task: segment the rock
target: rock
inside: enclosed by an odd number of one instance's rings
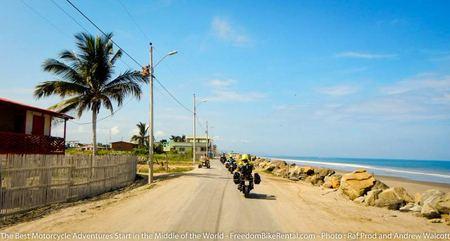
[[[431,215],[431,216],[435,215],[432,211],[432,210],[437,211],[437,212],[442,214],[446,214],[450,213],[450,195],[435,189],[430,189],[423,193],[420,202],[424,207],[427,206],[427,210]]]
[[[276,168],[276,165],[275,165],[271,163],[271,164],[268,165],[264,167],[264,171],[271,172]]]
[[[445,224],[446,223],[448,225],[450,225],[450,214],[442,214],[441,217]]]
[[[421,210],[421,215],[427,218],[431,219],[435,218],[439,218],[440,217],[440,213],[433,207],[429,204],[431,203],[424,203]]]
[[[367,194],[364,201],[366,205],[370,206],[374,206],[375,205],[375,201],[378,199],[378,195],[384,190],[378,189],[372,189],[371,191],[367,192]]]
[[[332,174],[334,175],[326,176],[325,175],[324,182],[323,186],[327,188],[338,189],[340,185],[340,181],[342,177],[342,175],[336,174]]]
[[[315,172],[314,168],[313,167],[305,166],[307,167],[302,167],[302,169],[301,169],[303,174],[307,174],[305,175],[310,176],[314,174]]]
[[[307,176],[305,179],[305,181],[310,183],[316,186],[319,186],[323,184],[324,183],[323,179],[324,178],[317,174],[315,174],[311,176]]]
[[[287,166],[280,166],[276,168],[275,168],[272,172],[274,175],[282,177],[288,177],[288,170]]]
[[[353,201],[357,203],[361,204],[365,201],[365,197],[364,196],[360,196],[360,197],[355,198]]]
[[[388,209],[397,210],[404,205],[409,202],[413,202],[413,198],[408,194],[404,188],[400,187],[396,187],[394,188],[390,188],[382,191],[378,196],[378,198],[375,202],[375,206],[382,207],[387,207]]]
[[[301,172],[301,167],[297,166],[293,166],[291,165],[289,169],[288,176],[289,179],[292,180],[297,181],[301,179],[299,177]]]
[[[362,196],[374,186],[376,180],[373,175],[362,169],[359,169],[351,173],[343,174],[340,184],[340,190],[347,196],[352,200],[358,197]]]
[[[422,195],[419,193],[415,193],[414,198],[414,203],[418,205],[422,205],[421,201]]]
[[[331,175],[335,173],[335,171],[331,169],[325,168],[320,168],[316,170],[315,173],[316,174],[317,174],[322,177],[330,176]]]
[[[441,197],[445,195],[445,193],[441,191],[435,189],[431,189],[426,191],[421,195],[420,203],[423,204],[428,200],[428,202],[432,201],[436,201]]]
[[[442,223],[442,220],[439,218],[434,218],[436,219],[433,219],[427,220],[431,223]]]
[[[450,212],[450,194],[448,193],[447,193],[443,196],[442,196],[438,203],[437,202],[436,209],[442,214],[449,214]]]
[[[378,180],[376,180],[374,186],[371,188],[374,189],[385,190],[389,188],[389,186]]]
[[[409,203],[399,209],[400,211],[405,212],[421,212],[422,207],[417,204],[413,203]]]

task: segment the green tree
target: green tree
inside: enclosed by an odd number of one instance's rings
[[[94,36],[87,33],[75,34],[77,52],[66,50],[62,51],[59,55],[59,60],[55,59],[47,59],[43,64],[43,70],[55,74],[58,78],[52,81],[46,81],[39,84],[35,87],[34,94],[36,98],[40,98],[55,95],[61,97],[63,100],[50,108],[63,113],[74,111],[80,118],[84,111],[92,111],[92,132],[93,154],[95,156],[97,149],[96,132],[97,120],[97,116],[102,106],[113,113],[113,100],[119,106],[123,105],[123,100],[130,95],[139,99],[142,93],[140,83],[147,83],[147,79],[138,71],[127,70],[114,77],[115,62],[122,56],[122,50],[114,51],[111,39],[113,35],[111,33],[104,36]]]
[[[136,126],[138,127],[139,133],[140,134],[134,135],[131,137],[131,141],[135,142],[138,144],[138,148],[142,148],[144,147],[148,148],[149,142],[148,137],[149,139],[148,132],[148,128],[145,123],[139,122]]]

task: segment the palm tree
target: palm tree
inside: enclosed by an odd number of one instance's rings
[[[114,51],[111,39],[113,35],[111,33],[104,36],[94,36],[87,33],[81,33],[75,35],[78,52],[74,52],[67,50],[62,51],[59,55],[60,60],[54,59],[47,59],[42,66],[44,71],[53,73],[59,78],[55,80],[43,82],[37,85],[34,92],[35,97],[39,98],[56,95],[62,98],[63,100],[50,108],[63,113],[71,111],[75,111],[80,118],[85,110],[92,111],[92,131],[93,155],[95,156],[97,148],[96,134],[97,116],[102,106],[113,113],[113,101],[117,102],[117,106],[121,106],[125,98],[130,95],[139,99],[142,92],[140,85],[142,83],[146,83],[147,79],[143,77],[139,71],[134,71],[128,70],[114,77],[114,69],[116,61],[122,56],[122,50]]]
[[[139,122],[136,126],[138,127],[139,133],[138,135],[134,135],[131,137],[131,141],[136,142],[137,142],[139,148],[141,148],[145,146],[147,147],[148,145],[148,137],[149,137],[147,133],[148,132],[148,128],[145,123]]]

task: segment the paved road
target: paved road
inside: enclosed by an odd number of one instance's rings
[[[223,233],[226,240],[231,239],[230,233],[286,232],[316,233],[319,238],[322,231],[335,232],[361,231],[368,232],[393,232],[448,231],[448,227],[442,224],[430,224],[425,219],[406,214],[373,207],[363,207],[344,199],[338,193],[305,184],[296,183],[282,179],[264,176],[261,185],[257,185],[251,197],[246,199],[236,188],[229,173],[225,169],[218,161],[214,159],[211,169],[197,169],[180,177],[160,182],[153,188],[140,188],[110,200],[90,203],[64,209],[41,219],[7,228],[6,232],[92,232],[107,233],[114,232],[129,233],[152,232],[176,232],[180,234],[186,232],[202,232]]]

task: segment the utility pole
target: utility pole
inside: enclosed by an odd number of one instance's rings
[[[194,165],[195,164],[196,154],[196,97],[194,92],[193,97],[193,160],[192,160]]]
[[[148,182],[149,184],[153,182],[153,161],[154,131],[154,107],[153,109],[154,104],[153,89],[154,79],[153,58],[153,47],[151,42],[150,45],[150,55],[149,76],[149,102],[150,106],[149,123],[149,149],[148,170]]]
[[[206,135],[207,143],[206,152],[208,159],[209,157],[209,138],[208,125],[208,121],[206,121]]]

